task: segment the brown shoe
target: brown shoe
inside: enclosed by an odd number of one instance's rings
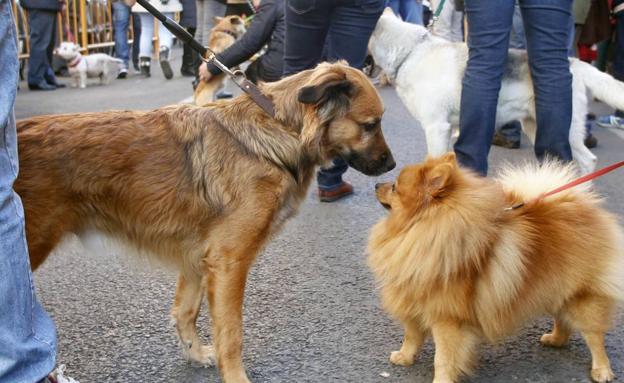
[[[322,202],[333,202],[337,200],[347,196],[353,194],[353,186],[347,182],[343,182],[339,186],[331,190],[323,190],[319,188],[318,191],[319,200]]]

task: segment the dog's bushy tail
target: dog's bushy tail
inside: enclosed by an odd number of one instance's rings
[[[573,74],[577,79],[582,81],[591,92],[594,97],[614,108],[624,111],[624,83],[615,79],[610,75],[601,71],[589,64],[577,59],[570,59],[570,67]]]
[[[505,165],[501,170],[497,178],[506,191],[514,193],[525,201],[529,201],[570,182],[579,176],[574,164],[565,164],[553,159],[548,159],[541,164],[534,162],[529,162],[519,165]],[[591,191],[591,183],[585,183],[547,198],[551,199],[560,198],[583,194],[585,198],[595,198]]]

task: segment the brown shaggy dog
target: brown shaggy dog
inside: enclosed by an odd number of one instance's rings
[[[225,382],[248,382],[242,362],[242,304],[247,273],[257,254],[267,241],[298,208],[305,196],[316,166],[340,155],[355,169],[369,175],[377,175],[394,168],[394,161],[382,134],[380,123],[383,107],[380,97],[363,73],[342,63],[324,64],[260,88],[275,102],[276,118],[269,117],[246,95],[205,107],[184,105],[143,112],[124,111],[36,117],[18,122],[20,162],[21,170],[15,188],[22,198],[25,207],[27,236],[32,264],[36,269],[67,232],[82,233],[92,228],[109,234],[178,267],[180,272],[172,315],[185,353],[193,360],[207,365],[215,357]],[[196,331],[196,321],[203,295],[207,295],[213,326],[213,347],[201,344]]]
[[[212,29],[209,37],[208,46],[211,50],[217,54],[222,52],[235,43],[246,31],[244,20],[239,16],[233,15],[224,17],[215,17],[215,25]],[[194,93],[194,101],[195,105],[204,106],[215,101],[216,94],[224,85],[226,78],[225,74],[221,74],[214,76],[208,81],[199,81]]]
[[[390,354],[390,362],[406,366],[412,364],[426,337],[431,333],[435,344],[435,382],[456,382],[462,374],[470,372],[477,344],[483,339],[494,343],[537,316],[548,313],[556,318],[553,331],[540,339],[544,345],[559,347],[566,344],[572,330],[580,330],[592,353],[591,377],[598,382],[608,382],[614,378],[604,346],[604,335],[611,324],[616,302],[624,297],[624,244],[617,220],[600,206],[600,200],[583,185],[536,202],[536,197],[566,183],[575,176],[569,168],[553,162],[505,170],[498,181],[479,177],[457,165],[453,153],[439,158],[429,158],[424,163],[404,168],[395,183],[377,184],[377,198],[391,212],[372,229],[369,245],[369,263],[380,285],[384,308],[404,325],[405,335],[401,349]],[[522,201],[531,201],[521,208],[510,212],[504,209]]]

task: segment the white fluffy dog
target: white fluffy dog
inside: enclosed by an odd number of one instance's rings
[[[452,128],[458,128],[462,80],[468,58],[468,49],[465,43],[452,43],[429,33],[426,28],[401,21],[390,12],[384,12],[378,22],[369,44],[369,49],[377,65],[381,67],[395,86],[398,94],[409,111],[421,124],[426,134],[428,153],[434,156],[442,155],[450,149]],[[588,64],[576,59],[570,59],[570,69],[573,75],[573,115],[569,139],[573,155],[582,172],[587,173],[595,168],[596,156],[584,146],[586,131],[584,126],[588,100],[591,95],[617,109],[624,110],[624,84]],[[510,50],[499,96],[496,123],[497,128],[515,120],[521,121],[523,130],[534,144],[536,127],[533,86],[530,75],[526,51]]]
[[[118,76],[120,69],[120,65],[123,61],[102,53],[98,53],[82,56],[80,52],[81,47],[71,42],[62,42],[56,52],[56,54],[68,62],[68,70],[73,79],[72,86],[76,87],[85,88],[87,84],[87,78],[93,78],[100,77],[100,84],[109,84],[111,80]]]

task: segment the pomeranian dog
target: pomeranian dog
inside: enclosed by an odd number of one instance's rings
[[[435,383],[456,382],[473,368],[477,345],[483,340],[495,343],[536,317],[548,313],[555,318],[553,331],[540,337],[544,345],[558,347],[565,345],[573,329],[581,332],[592,354],[591,378],[597,382],[608,382],[614,378],[604,346],[604,334],[611,326],[616,305],[624,296],[624,244],[622,232],[615,216],[605,211],[598,196],[585,184],[545,198],[539,198],[545,193],[572,180],[575,176],[573,169],[555,162],[504,169],[498,179],[484,178],[458,166],[453,152],[437,158],[428,158],[422,163],[404,168],[395,182],[375,185],[378,201],[391,212],[373,227],[368,246],[370,266],[380,286],[383,307],[404,326],[404,340],[400,350],[390,353],[390,362],[404,366],[411,365],[428,334],[432,334],[435,345]],[[525,201],[525,206],[514,210],[505,209]]]

